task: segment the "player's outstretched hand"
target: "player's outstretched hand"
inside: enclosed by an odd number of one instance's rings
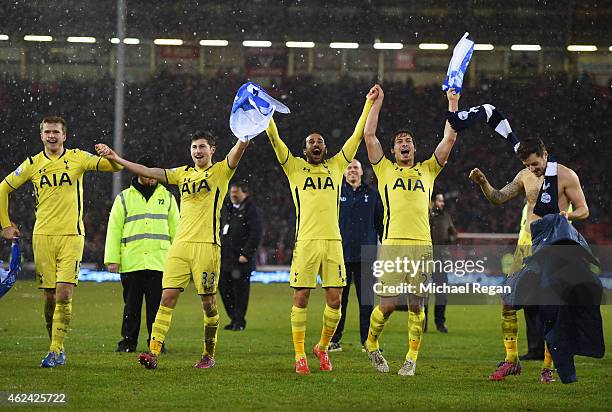
[[[117,156],[117,155],[110,147],[105,144],[95,144],[95,149],[98,155],[105,158],[109,160],[116,160]]]
[[[487,181],[485,176],[483,172],[477,168],[476,168],[471,171],[468,178],[480,186],[484,185]]]
[[[455,89],[453,88],[449,88],[446,92],[447,100],[448,98],[449,102],[458,102],[460,98],[460,93],[455,93]]]
[[[15,238],[20,237],[20,232],[17,226],[14,222],[13,223],[12,221],[11,226],[7,227],[2,230],[3,237],[8,240],[12,240]]]

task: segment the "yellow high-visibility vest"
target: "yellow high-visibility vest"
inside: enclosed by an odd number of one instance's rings
[[[169,247],[174,239],[179,219],[179,209],[174,196],[163,185],[159,184],[148,201],[137,189],[132,186],[122,191],[115,199],[109,217],[106,239],[104,260],[105,264],[117,263],[121,265],[120,272],[124,273],[142,270],[150,270],[163,271],[165,261]]]

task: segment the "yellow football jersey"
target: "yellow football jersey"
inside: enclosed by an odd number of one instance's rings
[[[341,240],[338,220],[341,185],[344,171],[355,155],[362,139],[366,120],[372,105],[372,101],[366,100],[361,114],[353,133],[347,140],[339,153],[317,165],[308,163],[305,159],[293,156],[286,145],[280,137],[275,123],[272,118],[266,131],[277,158],[283,169],[289,181],[296,214],[296,241],[305,240]]]
[[[84,151],[77,149],[64,149],[63,153],[56,157],[50,157],[43,151],[34,156],[28,158],[12,173],[4,180],[14,191],[28,181],[32,182],[34,187],[36,220],[33,232],[34,235],[85,235],[82,219],[83,213],[83,176],[86,171],[113,171],[111,163],[107,160]]]
[[[226,158],[221,162],[216,163],[205,169],[201,169],[191,166],[185,166],[165,170],[167,180],[169,184],[177,185],[181,196],[180,219],[176,235],[175,242],[182,241],[220,244],[219,228],[220,224],[220,210],[228,189],[228,184],[235,171],[230,167]]]
[[[289,181],[296,212],[296,240],[332,239],[341,240],[338,221],[339,207],[339,199],[343,173],[349,162],[344,158],[343,151],[333,157],[317,165],[310,164],[305,160],[289,154],[286,161],[282,165]]]
[[[422,240],[431,242],[431,238],[429,222],[429,204],[434,186],[435,179],[443,167],[438,161],[434,154],[427,160],[416,164],[412,167],[401,167],[389,160],[384,155],[377,163],[372,165],[378,180],[378,187],[384,207],[383,234],[383,239],[411,239]]]

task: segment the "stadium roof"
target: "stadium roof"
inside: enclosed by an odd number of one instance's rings
[[[438,42],[453,43],[467,30],[478,42],[498,44],[529,43],[563,47],[568,44],[609,44],[609,23],[612,19],[612,3],[592,1],[524,1],[512,0],[477,2],[471,0],[453,1],[379,0],[375,1],[273,0],[238,0],[213,3],[206,1],[180,1],[152,2],[144,0],[126,0],[128,12],[127,21],[127,33],[129,37],[198,39],[217,38],[235,41],[263,39],[278,42],[302,40],[320,42],[338,41],[372,43],[376,40],[409,44],[425,42]],[[0,10],[4,33],[15,36],[31,33],[44,34],[60,37],[72,36],[115,37],[116,1],[32,0],[16,0]]]

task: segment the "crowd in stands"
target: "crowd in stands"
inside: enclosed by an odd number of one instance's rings
[[[611,185],[609,142],[612,138],[612,89],[594,85],[585,77],[571,81],[562,77],[542,77],[523,85],[501,80],[480,80],[477,89],[465,88],[460,103],[461,108],[490,102],[505,114],[519,137],[540,136],[559,161],[573,168],[580,177],[591,212],[590,223],[610,223]],[[189,151],[190,135],[194,130],[211,130],[220,138],[215,159],[221,160],[235,140],[230,131],[228,119],[234,94],[245,79],[224,74],[214,78],[162,73],[144,83],[126,84],[124,156],[132,161],[146,153],[153,155],[159,166],[168,168],[191,163]],[[0,105],[3,109],[3,127],[0,133],[2,145],[1,178],[13,171],[22,160],[42,149],[38,129],[42,116],[59,115],[68,121],[67,147],[94,151],[94,143],[112,144],[114,105],[114,81],[109,78],[86,82],[66,81],[46,85],[7,77],[0,84]],[[522,206],[522,198],[494,208],[488,204],[477,187],[467,179],[470,169],[478,166],[498,189],[510,181],[522,167],[505,141],[484,124],[460,134],[448,163],[435,182],[437,190],[446,193],[447,205],[459,232],[517,232]],[[275,115],[281,135],[295,155],[301,155],[303,138],[313,131],[319,131],[326,139],[329,155],[335,154],[353,130],[372,82],[347,78],[335,83],[320,83],[310,77],[286,79],[266,88],[291,108],[291,115]],[[286,264],[290,262],[294,236],[294,208],[288,184],[266,137],[262,135],[255,139],[240,164],[235,178],[249,182],[253,199],[260,209],[265,228],[265,236],[258,258],[260,264]],[[387,150],[394,129],[407,128],[414,132],[417,160],[428,159],[441,138],[447,104],[438,84],[418,88],[410,84],[384,83],[385,99],[378,135]],[[110,174],[88,173],[84,181],[86,241],[84,261],[102,264],[106,222],[113,199]],[[30,240],[34,219],[34,198],[30,185],[11,195],[11,218],[20,224],[25,238]],[[374,179],[363,145],[356,156],[362,161],[368,179]],[[30,241],[25,241],[26,259],[31,260]],[[124,172],[123,182],[126,187],[131,177]]]

